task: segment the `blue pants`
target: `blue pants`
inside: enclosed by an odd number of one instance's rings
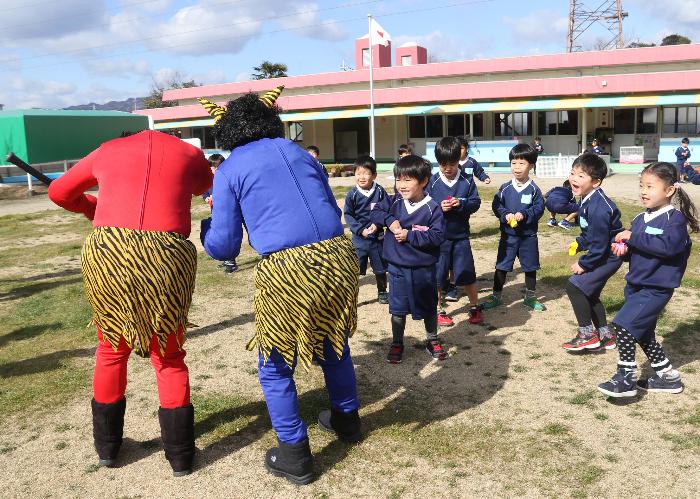
[[[360,237],[353,235],[352,239],[358,260],[360,269],[360,275],[366,275],[368,260],[371,265],[372,270],[374,274],[383,274],[387,272],[386,264],[383,258],[383,240],[369,239]]]
[[[259,380],[267,404],[271,422],[280,442],[290,444],[299,443],[307,438],[307,427],[300,417],[296,387],[293,377],[296,361],[289,367],[277,351],[273,349],[267,362],[263,366],[263,357],[259,352]],[[351,412],[359,408],[355,372],[346,338],[345,348],[339,360],[326,338],[324,342],[324,354],[325,360],[317,359],[323,371],[331,408],[342,413]]]
[[[469,238],[456,240],[445,240],[440,247],[440,254],[436,269],[437,283],[439,289],[446,289],[449,283],[448,278],[449,271],[452,270],[454,279],[455,286],[463,286],[472,284],[476,282],[476,277],[474,261]]]
[[[498,247],[496,269],[508,272],[512,272],[514,262],[516,257],[518,258],[523,272],[532,272],[540,269],[538,242],[537,234],[526,236],[522,236],[512,235],[502,232]]]
[[[404,317],[410,314],[414,320],[422,320],[433,316],[436,312],[438,303],[437,294],[436,269],[435,265],[420,267],[401,267],[388,263],[389,277],[389,310],[390,314]]]
[[[585,295],[590,298],[599,298],[602,291],[608,280],[618,271],[622,264],[622,259],[611,254],[605,262],[591,271],[580,274],[575,274],[570,277],[569,281],[580,290]]]

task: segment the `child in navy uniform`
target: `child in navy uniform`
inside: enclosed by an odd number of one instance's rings
[[[545,152],[544,151],[544,147],[541,143],[541,139],[539,136],[534,138],[534,145],[533,147],[538,154],[539,155],[540,155]]]
[[[376,161],[370,156],[361,156],[355,161],[354,168],[356,184],[346,195],[344,207],[344,217],[352,233],[352,241],[356,251],[361,275],[366,275],[368,259],[376,278],[379,304],[388,304],[386,266],[382,256],[382,249],[384,234],[384,227],[380,224],[373,223],[370,219],[370,211],[377,203],[386,198],[387,194],[383,187],[375,182],[377,174],[376,169]]]
[[[208,160],[211,171],[215,173],[218,168],[225,160],[223,155],[216,153],[209,156]],[[225,273],[230,273],[237,272],[239,269],[235,259],[224,261],[217,266],[223,268]],[[201,195],[203,199],[211,209],[213,204],[213,199],[212,195],[213,187]]]
[[[600,146],[597,140],[598,139],[593,139],[591,145],[592,147],[591,152],[598,155],[602,155],[605,154],[604,148]]]
[[[689,162],[689,158],[691,157],[691,153],[689,149],[689,139],[684,137],[681,141],[681,145],[677,148],[675,152],[676,159],[676,167],[681,175],[681,180],[685,180],[685,172],[690,163]]]
[[[393,341],[387,357],[388,363],[401,363],[406,317],[410,312],[414,320],[424,320],[427,337],[427,350],[436,360],[443,360],[448,356],[437,336],[437,296],[436,265],[444,238],[445,220],[439,205],[423,192],[430,178],[431,164],[418,156],[410,155],[400,158],[394,169],[397,192],[394,196],[388,196],[378,203],[371,212],[371,222],[387,227],[392,232],[384,237],[383,256],[388,263],[389,279],[389,309],[391,320]]]
[[[579,206],[576,202],[571,187],[569,180],[566,180],[561,187],[555,187],[545,194],[545,206],[550,213],[550,217],[547,223],[548,226],[553,227],[559,226],[570,231],[573,227],[573,223],[576,219]],[[567,214],[557,225],[556,214]]]
[[[634,397],[639,389],[655,392],[680,393],[684,389],[679,372],[673,368],[663,349],[654,336],[657,319],[671,298],[675,288],[679,287],[686,268],[692,245],[688,232],[688,225],[694,233],[699,230],[695,207],[689,197],[680,187],[677,168],[669,163],[653,163],[643,170],[640,181],[640,199],[646,210],[633,219],[630,229],[617,234],[613,252],[629,260],[629,270],[626,276],[625,301],[612,323],[616,332],[619,355],[618,370],[609,381],[598,385],[599,391],[611,397]],[[636,381],[636,343],[642,348],[656,374],[646,380]],[[675,209],[671,203],[675,197],[680,208]]]
[[[460,136],[456,138],[459,140],[461,149],[459,163],[460,166],[470,181],[474,176],[484,183],[488,184],[492,183],[490,178],[478,161],[473,158],[468,156],[469,146],[468,138],[465,136]]]
[[[622,231],[621,214],[615,203],[607,197],[600,186],[607,173],[607,167],[603,159],[592,153],[584,153],[573,162],[570,180],[573,193],[581,198],[579,213],[579,224],[582,232],[572,245],[572,253],[587,251],[571,268],[573,275],[569,278],[566,289],[578,323],[578,333],[573,339],[563,344],[563,348],[572,351],[578,351],[586,349],[598,349],[601,345],[607,349],[615,349],[615,339],[607,324],[605,309],[600,300],[600,294],[610,277],[616,273],[622,264],[622,260],[611,251],[611,245],[616,235]]]
[[[502,304],[501,294],[506,280],[507,272],[511,272],[517,255],[524,273],[526,287],[524,304],[535,311],[543,311],[544,307],[535,297],[536,282],[536,272],[540,267],[537,233],[539,220],[542,216],[545,208],[541,191],[529,177],[529,172],[537,162],[537,152],[528,144],[518,144],[512,148],[509,154],[513,179],[501,186],[492,203],[493,211],[500,221],[501,237],[499,243],[493,289],[493,293],[484,303],[483,307],[488,310]]]
[[[453,137],[444,137],[437,142],[435,148],[435,156],[440,166],[440,172],[433,175],[427,187],[426,191],[434,201],[440,204],[445,217],[445,239],[440,248],[440,255],[437,266],[437,280],[440,309],[437,316],[438,325],[451,326],[455,323],[446,313],[443,307],[443,293],[449,284],[448,275],[451,270],[455,287],[463,286],[469,300],[469,323],[480,324],[483,320],[481,311],[478,307],[478,291],[476,287],[476,276],[474,262],[469,238],[470,234],[469,217],[479,209],[481,202],[474,180],[469,178],[459,167],[460,149],[460,141]]]

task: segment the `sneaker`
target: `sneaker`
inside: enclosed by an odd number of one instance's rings
[[[650,392],[665,393],[677,394],[682,392],[684,390],[684,386],[680,379],[680,375],[676,371],[676,375],[674,378],[670,379],[660,376],[657,374],[645,380],[639,380],[637,383],[637,388]]]
[[[497,297],[494,295],[490,295],[482,304],[483,311],[484,310],[489,310],[499,306],[503,304],[501,298]]]
[[[433,359],[441,361],[447,359],[447,353],[444,349],[440,340],[436,339],[437,340],[430,340],[427,342],[426,349],[429,354],[433,357]]]
[[[454,321],[447,315],[445,311],[441,311],[440,313],[439,311],[437,318],[437,322],[438,326],[444,326],[449,327],[454,325]]]
[[[601,345],[604,349],[608,350],[612,350],[616,349],[616,341],[614,336],[608,336],[604,337],[601,337],[600,340]]]
[[[557,226],[557,222],[556,218],[550,218],[547,223],[548,226],[551,227],[555,227]]]
[[[388,297],[388,293],[386,292],[379,292],[378,295],[378,303],[381,304],[385,305],[389,303]]]
[[[455,287],[445,294],[445,301],[452,302],[458,302],[461,297],[461,293],[459,289]]]
[[[389,352],[387,356],[387,362],[391,364],[398,364],[402,362],[402,356],[404,348],[403,344],[396,343],[392,343]]]
[[[524,305],[530,308],[534,311],[536,311],[540,312],[545,310],[545,306],[534,297],[529,297],[531,298],[525,298],[523,304],[524,302]]]
[[[236,272],[239,270],[238,266],[235,261],[225,261],[223,266],[225,274],[226,273],[231,273]]]
[[[558,226],[566,230],[572,230],[573,227],[572,224],[567,221],[568,220],[562,219],[558,224]]]
[[[471,324],[481,324],[483,321],[483,313],[480,307],[476,306],[469,309],[469,317],[468,322]]]
[[[599,384],[597,388],[601,392],[609,397],[617,398],[632,397],[637,394],[637,385],[634,371],[627,371],[623,372],[618,370],[609,381]]]
[[[580,351],[585,349],[589,349],[591,350],[600,348],[601,344],[597,333],[593,333],[593,335],[588,337],[583,335],[580,332],[571,340],[560,345],[565,349],[571,351]]]

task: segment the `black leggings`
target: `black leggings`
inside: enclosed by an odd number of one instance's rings
[[[506,281],[507,272],[502,270],[496,269],[494,276],[494,281],[493,290],[496,292],[501,292],[503,288]],[[525,272],[525,286],[527,290],[535,291],[536,287],[536,271]]]
[[[585,327],[593,324],[596,329],[607,325],[607,322],[605,309],[598,297],[588,297],[578,288],[570,282],[567,282],[566,289],[567,294],[570,300],[577,320],[580,327]]]
[[[403,344],[403,341],[406,323],[406,316],[391,315],[391,320],[393,343]],[[432,340],[437,339],[437,312],[424,319],[424,323],[426,332],[426,336],[428,340]]]

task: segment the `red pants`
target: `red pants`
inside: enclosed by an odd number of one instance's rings
[[[155,371],[161,408],[176,408],[190,404],[190,391],[188,369],[184,361],[186,353],[184,349],[178,349],[175,333],[171,333],[168,338],[164,357],[160,352],[158,345],[157,337],[153,335],[150,347],[150,359]],[[108,341],[104,339],[98,327],[99,343],[96,352],[96,360],[93,384],[93,391],[96,402],[105,404],[117,402],[123,398],[125,394],[127,381],[127,362],[131,351],[122,337],[118,349],[114,351]],[[177,333],[182,345],[183,333],[181,328]]]

